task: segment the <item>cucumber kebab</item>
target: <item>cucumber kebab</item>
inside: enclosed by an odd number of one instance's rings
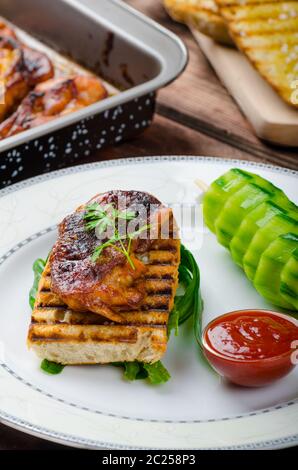
[[[256,289],[261,295],[274,304],[289,310],[298,310],[298,207],[286,196],[284,192],[265,179],[255,174],[239,169],[231,169],[212,183],[204,196],[203,205],[204,219],[207,226],[216,235],[218,242],[229,249],[234,260],[245,272],[247,276],[253,283]]]

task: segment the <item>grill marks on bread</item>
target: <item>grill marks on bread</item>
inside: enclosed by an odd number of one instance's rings
[[[155,240],[148,252],[148,259],[147,270],[144,283],[145,299],[140,308],[121,312],[124,320],[120,325],[98,314],[87,312],[80,312],[70,309],[52,290],[51,268],[48,262],[40,281],[38,294],[29,330],[28,341],[29,346],[36,352],[39,357],[65,364],[83,364],[106,363],[117,361],[130,361],[139,360],[145,362],[154,362],[160,359],[166,351],[167,343],[167,325],[169,313],[173,307],[174,299],[178,282],[178,268],[180,260],[180,240],[171,239],[167,240]]]

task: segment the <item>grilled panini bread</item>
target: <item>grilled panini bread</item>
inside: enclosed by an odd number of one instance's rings
[[[233,42],[227,28],[224,20],[219,13],[215,0],[164,0],[164,4],[167,11],[174,20],[182,22],[191,26],[220,43],[232,46]]]
[[[114,246],[105,248],[98,260],[92,261],[91,256],[98,241],[94,233],[87,231],[84,227],[85,206],[79,207],[77,211],[64,219],[59,228],[58,238],[40,281],[28,337],[28,344],[39,357],[64,364],[94,364],[137,360],[149,363],[158,361],[166,351],[167,343],[167,325],[169,314],[172,309],[178,282],[178,268],[180,261],[180,241],[177,237],[177,228],[171,210],[167,209],[154,197],[146,193],[136,192],[112,191],[98,196],[90,202],[96,201],[102,206],[115,202],[119,196],[125,196],[129,209],[134,210],[141,203],[147,208],[154,206],[153,219],[157,224],[157,238],[145,239],[135,238],[131,246],[131,253],[136,273],[127,263],[127,259]],[[164,220],[168,220],[169,233],[165,239],[161,230]]]
[[[288,104],[298,107],[293,98],[295,82],[298,78],[298,1],[264,0],[216,0],[221,13],[228,25],[230,33],[239,49],[244,52],[259,72],[272,86]]]
[[[56,118],[70,113],[101,100],[107,97],[107,92],[100,79],[92,76],[78,76],[73,77],[52,79],[40,84],[26,96],[17,109],[13,114],[0,124],[0,140],[6,138],[50,121]]]
[[[52,77],[53,75],[53,67],[50,61],[45,54],[34,50],[21,44],[17,39],[12,29],[8,27],[5,23],[0,20],[0,80],[3,85],[3,98],[0,103],[0,122],[10,113],[12,112],[19,103],[35,85]]]

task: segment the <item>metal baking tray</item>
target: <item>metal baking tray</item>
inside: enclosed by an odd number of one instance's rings
[[[179,38],[164,28],[119,0],[0,0],[0,15],[18,28],[50,48],[69,58],[93,72],[120,90],[106,99],[83,109],[40,126],[0,141],[0,187],[4,187],[28,177],[71,165],[89,156],[98,149],[120,143],[143,130],[150,125],[154,113],[155,105],[156,91],[172,81],[182,72],[187,62],[187,50]]]

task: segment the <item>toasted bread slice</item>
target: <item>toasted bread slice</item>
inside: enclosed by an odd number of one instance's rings
[[[54,73],[52,63],[44,53],[32,49],[22,44],[17,38],[13,30],[0,18],[0,79],[1,85],[0,108],[0,122],[15,109],[20,102],[35,85],[44,81],[52,77]]]
[[[244,3],[240,0],[216,0],[221,13],[227,22],[230,33],[240,50],[244,52],[259,72],[263,76],[288,104],[298,107],[294,99],[294,92],[295,84],[298,79],[298,1],[262,0],[248,0]]]
[[[122,312],[125,321],[119,325],[97,314],[88,312],[77,312],[68,308],[51,289],[51,272],[49,262],[46,266],[40,281],[38,294],[32,314],[28,337],[28,344],[40,358],[64,364],[94,364],[136,360],[148,363],[156,362],[163,356],[167,347],[167,325],[169,314],[172,309],[178,282],[178,268],[180,261],[180,240],[170,239],[166,240],[156,240],[149,251],[145,284],[146,297],[141,309]]]
[[[166,9],[172,18],[189,25],[212,38],[218,42],[229,45],[234,44],[228,32],[225,22],[219,13],[218,8],[214,0],[164,0],[164,4]]]

